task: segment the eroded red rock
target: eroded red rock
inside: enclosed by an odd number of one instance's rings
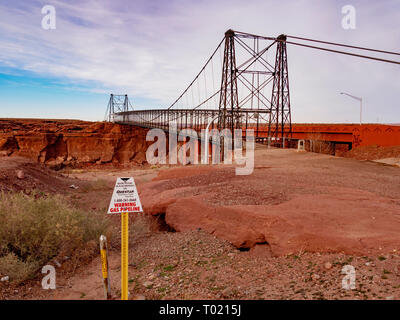
[[[240,203],[252,203],[246,198],[238,198],[240,183],[245,183],[246,190],[258,190],[251,195],[253,203],[257,203],[264,193],[273,199],[274,194],[269,186],[276,177],[270,174],[268,179],[268,169],[264,169],[245,181],[240,176],[232,176],[227,168],[198,167],[161,170],[158,177],[139,188],[142,204],[146,213],[154,215],[165,214],[166,223],[177,231],[195,230],[199,228],[228,241],[238,248],[252,248],[258,244],[268,244],[274,256],[302,252],[343,252],[349,254],[378,254],[384,252],[392,252],[400,249],[400,234],[399,203],[388,197],[381,196],[373,192],[347,187],[331,187],[323,185],[329,179],[322,177],[318,184],[305,193],[299,186],[287,185],[290,196],[284,197],[277,203],[265,201],[260,204],[250,204],[244,205]],[[308,184],[316,178],[310,175],[311,180],[295,181],[291,184]],[[225,205],[235,198],[239,200],[233,205]],[[221,177],[216,179],[222,173]]]
[[[56,169],[65,166],[78,166],[88,164],[102,164],[106,163],[121,164],[135,163],[140,164],[146,163],[145,152],[150,142],[145,141],[147,130],[135,127],[103,122],[90,122],[71,120],[46,120],[24,119],[0,119],[0,151],[2,156],[22,156],[48,165]]]

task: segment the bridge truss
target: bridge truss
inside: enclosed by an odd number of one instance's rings
[[[211,124],[211,128],[224,129],[254,129],[255,137],[264,139],[268,135],[272,144],[281,144],[282,138],[291,138],[291,127],[290,104],[286,46],[284,37],[277,38],[261,36],[229,30],[195,78],[176,100],[168,108],[153,110],[135,110],[126,111],[126,103],[115,106],[115,96],[110,97],[108,112],[108,120],[117,122],[167,130],[170,124],[174,124],[179,128],[191,128],[199,131],[216,118]],[[272,55],[274,49],[276,57]],[[218,77],[221,83],[218,85]]]
[[[133,108],[131,104],[127,94],[123,95],[120,95],[110,94],[110,98],[108,103],[106,112],[105,116],[105,120],[110,122],[114,122],[116,120],[115,116],[118,114],[119,115],[116,119],[121,120],[124,122],[126,121],[126,117],[123,116],[128,112],[133,110]]]
[[[287,44],[294,45],[389,63],[400,64],[400,62],[373,56],[368,56],[357,53],[332,49],[333,46],[366,51],[382,54],[400,55],[399,53],[360,47],[318,40],[282,35],[275,37],[267,37],[236,31],[229,29],[217,47],[193,80],[180,95],[168,108],[153,110],[131,110],[127,96],[122,100],[117,101],[117,96],[111,95],[108,107],[108,120],[151,128],[160,128],[167,131],[170,125],[176,126],[179,130],[185,128],[191,128],[199,131],[211,123],[211,128],[224,129],[254,129],[254,135],[256,140],[268,141],[269,145],[285,147],[285,141],[292,139],[292,125],[288,65]],[[318,47],[315,43],[321,44],[326,47]],[[292,39],[299,41],[295,43]]]

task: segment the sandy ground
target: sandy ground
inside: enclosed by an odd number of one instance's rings
[[[131,243],[129,277],[130,298],[137,298],[141,296],[147,299],[399,299],[400,289],[400,282],[398,274],[400,266],[400,259],[398,255],[391,255],[376,257],[357,257],[340,254],[318,254],[302,253],[281,257],[272,257],[260,248],[247,252],[238,251],[227,242],[219,240],[202,231],[194,231],[179,233],[160,233],[141,236]],[[76,272],[76,277],[58,280],[59,288],[53,293],[42,297],[48,299],[102,299],[103,293],[99,259],[95,259],[89,266]],[[118,299],[120,292],[120,257],[118,251],[112,251],[110,257],[110,275],[112,286],[113,297]],[[342,290],[342,280],[344,276],[341,272],[344,265],[353,265],[356,271],[356,290]]]
[[[355,255],[338,252],[310,252],[300,249],[284,255],[274,255],[267,245],[257,245],[249,251],[239,251],[228,241],[202,230],[193,230],[181,232],[152,231],[140,226],[148,222],[144,217],[132,217],[130,248],[129,284],[130,298],[165,299],[400,299],[400,248],[379,253],[379,249],[372,254]],[[247,193],[245,185],[230,175],[213,175],[214,188],[219,192],[217,198],[213,192],[210,202],[221,201],[220,205],[258,205],[269,204],[276,205],[287,202],[297,194],[314,194],[320,192],[321,188],[343,188],[366,192],[390,200],[394,208],[400,208],[400,168],[367,161],[360,161],[310,153],[298,153],[292,150],[267,150],[261,147],[256,153],[255,172],[246,179],[255,181]],[[62,173],[78,185],[88,182],[105,181],[102,188],[83,193],[73,189],[75,204],[92,209],[106,209],[116,176],[134,176],[139,189],[154,180],[162,181],[169,177],[178,177],[179,181],[171,179],[170,184],[177,185],[193,184],[193,180],[179,169],[155,168],[140,169],[83,171],[77,170]],[[57,289],[52,291],[41,290],[39,279],[14,289],[16,297],[27,299],[103,299],[100,258],[96,257],[90,264],[75,269],[75,274],[60,272],[57,282]],[[110,243],[110,273],[113,297],[118,299],[120,294],[120,266],[119,241]],[[342,268],[346,265],[354,266],[356,273],[356,286],[354,290],[342,289]],[[211,186],[208,180],[197,184],[198,188]],[[233,186],[228,191],[226,185]]]

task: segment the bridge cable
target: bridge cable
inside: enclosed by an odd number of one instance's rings
[[[312,39],[286,35],[287,38],[291,38],[301,40],[326,44],[339,46],[361,50],[365,50],[375,52],[389,54],[396,55],[400,55],[400,53],[396,52],[387,51],[370,48],[361,47],[357,46],[350,45],[337,43],[319,40]]]
[[[383,62],[395,64],[399,64],[400,66],[400,61],[396,61],[378,58],[376,57],[367,56],[353,53],[341,51],[325,48],[314,46],[304,44],[288,41],[286,41],[287,44],[291,44],[299,46],[326,51],[336,53],[353,56],[362,58],[374,60]],[[281,40],[276,40],[279,41]]]
[[[375,57],[362,55],[354,53],[336,50],[300,43],[272,38],[252,35],[244,33],[240,33],[239,36],[244,38],[249,37],[256,37],[262,39],[275,40],[272,44],[264,49],[252,58],[242,64],[241,66],[245,65],[253,59],[252,63],[248,65],[245,69],[236,74],[235,80],[254,63],[259,59],[261,55],[267,51],[276,41],[284,41],[289,44],[330,52],[352,56],[384,62],[396,64],[400,64],[400,62],[398,61],[383,59]],[[216,52],[219,49],[221,64],[223,64],[222,56],[221,52],[222,48],[221,46],[225,38],[223,38],[209,59],[194,79],[178,98],[172,103],[170,107],[164,110],[170,110],[187,92],[190,87],[192,95],[192,102],[194,106],[194,95],[192,86],[196,80],[198,81],[199,76],[205,69],[211,60],[212,65],[213,87],[215,91],[213,64],[212,60]],[[332,45],[340,46],[350,48],[375,52],[387,54],[400,55],[400,53],[375,49],[355,46],[331,42],[291,36],[286,36],[289,38]],[[192,109],[193,111],[220,93],[221,89],[220,89],[204,101]],[[150,120],[146,120],[146,122],[150,122],[160,117],[161,114]],[[188,96],[186,94],[186,100],[188,100]],[[199,102],[200,100],[200,91],[199,93]],[[199,81],[198,83],[198,91],[199,89]],[[178,116],[172,120],[179,118]],[[239,33],[235,31],[236,35]],[[139,115],[140,118],[145,119]],[[259,90],[257,94],[260,94]]]
[[[276,41],[275,41],[269,45],[259,52],[258,52],[256,56],[248,60],[244,63],[243,62],[241,66],[246,64],[253,59],[254,59],[250,64],[245,67],[245,69],[241,70],[237,73],[236,74],[233,80],[237,80],[240,75],[245,72],[266,52],[274,45]],[[196,109],[198,108],[206,102],[212,98],[222,90],[220,88],[219,90],[206,100],[201,103],[194,108],[192,109]],[[232,81],[231,79],[228,83],[228,86]]]
[[[178,100],[182,98],[182,97],[192,85],[195,82],[206,67],[215,54],[218,50],[224,41],[225,40],[225,36],[218,45],[217,47],[212,54],[200,71],[189,85],[177,99],[172,103],[170,107],[167,108],[168,110],[172,108],[176,103]]]

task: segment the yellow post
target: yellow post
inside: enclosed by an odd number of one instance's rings
[[[105,299],[111,299],[111,292],[109,275],[108,271],[108,267],[107,246],[107,240],[105,236],[101,234],[100,239],[100,252],[101,256],[102,272],[104,288],[104,291]]]
[[[129,221],[127,212],[121,213],[121,300],[128,300],[128,236],[128,225]]]

